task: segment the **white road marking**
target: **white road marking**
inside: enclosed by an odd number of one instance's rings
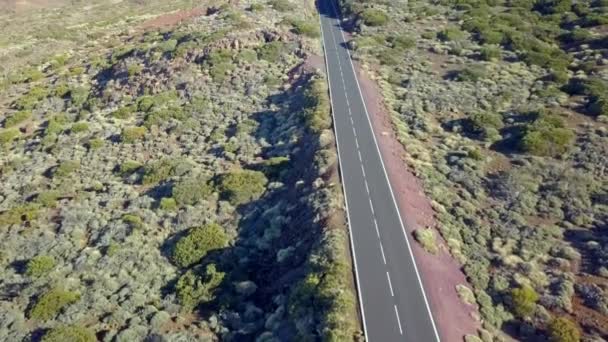
[[[399,315],[398,310],[396,305],[394,305],[395,312],[399,329],[401,335],[403,335],[403,332]]]
[[[386,266],[386,259],[383,248],[381,241],[380,243],[380,247],[383,260],[383,261]]]
[[[392,298],[393,296],[394,298],[394,294],[391,281],[389,272],[387,271],[386,273],[389,286]]]
[[[440,341],[440,339],[427,297],[422,282],[411,247],[396,200],[382,157],[382,155],[379,149],[369,114],[365,102],[351,56],[349,50],[345,49],[349,57],[351,67],[365,112],[368,122],[381,164],[391,195],[393,203],[395,207],[406,243],[410,256],[412,260],[418,283],[422,293],[426,308],[431,321],[436,340],[436,341]],[[342,38],[342,42],[346,44],[346,41],[339,17],[335,20],[338,24]],[[334,9],[334,13],[338,14],[339,13],[336,8],[334,3],[332,1],[332,6]],[[401,324],[398,319],[400,330],[401,332]],[[397,307],[395,306],[396,314],[397,312]]]

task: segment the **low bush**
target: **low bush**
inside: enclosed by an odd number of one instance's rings
[[[16,139],[20,134],[19,130],[15,128],[12,128],[8,129],[4,129],[0,131],[0,144],[3,145],[7,145]]]
[[[145,227],[143,221],[140,216],[133,214],[124,214],[121,218],[123,222],[125,222],[131,229],[136,230],[141,230]]]
[[[512,308],[514,313],[521,318],[526,318],[530,316],[534,313],[536,307],[536,303],[539,299],[539,295],[532,287],[525,285],[525,286],[511,290],[511,300]]]
[[[213,188],[208,178],[200,175],[196,176],[192,176],[182,180],[175,185],[172,190],[172,196],[179,205],[191,205],[195,204],[201,200],[203,200],[210,196],[213,192]]]
[[[176,291],[178,299],[183,306],[188,309],[193,309],[199,305],[213,301],[216,297],[216,292],[219,286],[222,282],[225,276],[225,272],[218,272],[215,264],[208,264],[202,276],[197,275],[194,271],[190,270],[180,277],[176,285]]]
[[[63,161],[58,165],[53,173],[53,177],[56,178],[63,178],[68,176],[74,172],[80,169],[80,163],[77,161]]]
[[[99,138],[93,138],[95,139],[91,139],[87,144],[87,147],[91,150],[95,150],[100,148],[104,146],[104,140]]]
[[[496,60],[500,58],[501,54],[501,50],[499,47],[493,46],[483,46],[480,51],[480,55],[481,59],[487,61]]]
[[[86,328],[78,326],[72,325],[63,325],[50,329],[42,338],[41,342],[97,342],[98,340],[94,333],[90,330]]]
[[[127,160],[120,165],[119,169],[119,173],[124,176],[130,175],[131,174],[139,170],[142,166],[142,164],[136,161],[131,160]]]
[[[312,131],[318,134],[323,130],[331,128],[330,101],[327,91],[327,84],[323,79],[319,78],[312,81],[304,92],[304,100],[303,107],[304,115],[306,119],[308,127],[310,127]]]
[[[9,128],[18,125],[31,118],[32,114],[30,111],[19,111],[6,118],[4,122],[4,126],[5,128]]]
[[[487,71],[485,67],[481,66],[469,66],[458,72],[456,79],[459,81],[476,82],[486,77]]]
[[[227,200],[234,205],[238,205],[247,203],[257,199],[263,194],[266,188],[267,180],[266,176],[262,172],[250,170],[238,170],[222,175],[219,180],[219,188],[223,198]]]
[[[29,223],[37,219],[39,215],[40,205],[37,203],[29,203],[27,204],[23,204],[12,208],[0,213],[0,226],[9,226],[15,224],[20,224]]]
[[[186,235],[178,240],[171,255],[172,260],[178,267],[187,268],[199,262],[211,251],[225,247],[228,242],[228,238],[222,227],[213,223],[204,226],[191,229]]]
[[[148,185],[156,184],[172,176],[181,175],[188,169],[188,163],[179,159],[164,158],[159,160],[149,162],[145,166],[143,175],[142,184]]]
[[[285,12],[289,11],[293,9],[293,7],[288,0],[272,0],[267,3],[272,7],[272,8],[280,12]]]
[[[29,260],[26,266],[26,275],[36,278],[40,277],[48,273],[55,267],[56,263],[53,257],[45,255],[39,255]]]
[[[572,130],[566,127],[561,119],[555,115],[547,114],[541,114],[533,123],[526,128],[526,132],[521,140],[521,146],[524,151],[539,156],[554,156],[561,155],[567,152],[571,146],[575,136]]]
[[[58,314],[61,309],[68,305],[75,303],[80,298],[79,294],[74,292],[61,290],[61,289],[56,288],[48,291],[40,297],[30,311],[29,316],[31,318],[44,321],[52,319]]]
[[[437,33],[437,38],[443,41],[457,41],[461,40],[465,38],[465,35],[463,31],[456,27],[448,27],[443,30]]]
[[[274,41],[265,44],[258,48],[257,49],[257,54],[259,59],[265,60],[271,62],[278,60],[281,55],[285,53],[285,43],[278,41]]]
[[[389,19],[388,15],[384,12],[380,10],[374,9],[365,9],[360,15],[365,25],[370,26],[382,26],[387,23]]]
[[[121,136],[121,140],[123,143],[127,143],[131,144],[143,139],[143,138],[147,132],[147,131],[146,127],[127,127],[122,130]]]
[[[549,324],[547,328],[548,335],[551,342],[579,342],[581,337],[579,329],[576,324],[566,317],[564,316],[552,320]]]
[[[31,110],[37,107],[42,100],[46,98],[49,94],[48,89],[44,87],[40,86],[36,86],[31,88],[29,92],[19,98],[14,102],[12,106],[20,110]]]
[[[294,33],[306,36],[312,38],[318,38],[320,35],[320,30],[318,22],[296,19],[292,19],[288,21],[292,25]]]
[[[416,46],[416,40],[413,38],[404,34],[400,35],[394,36],[389,37],[388,41],[392,48],[394,49],[401,50],[405,50],[410,49]]]
[[[177,208],[177,204],[175,199],[166,197],[161,199],[159,206],[162,210],[171,211],[175,211]]]
[[[422,229],[416,229],[414,232],[414,236],[415,238],[427,252],[434,254],[438,253],[438,249],[435,234],[432,229],[428,228]]]
[[[124,120],[128,119],[132,116],[136,109],[134,105],[128,105],[130,106],[126,106],[122,107],[115,111],[111,113],[111,116],[115,118]],[[142,103],[142,107],[151,106],[151,104],[144,103],[143,105]]]
[[[52,208],[56,207],[58,198],[60,197],[60,193],[57,191],[51,190],[49,191],[45,191],[38,193],[37,197],[36,198],[36,203],[38,203],[43,207],[48,208]]]
[[[89,126],[87,122],[78,122],[73,124],[70,130],[73,133],[79,133],[86,132],[89,130]]]

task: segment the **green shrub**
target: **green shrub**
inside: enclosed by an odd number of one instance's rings
[[[437,33],[437,38],[444,41],[456,41],[461,40],[465,38],[465,35],[463,31],[456,27],[448,27],[443,30]]]
[[[147,131],[146,127],[127,127],[122,130],[121,139],[121,141],[125,143],[134,143],[143,138],[147,132]]]
[[[166,158],[160,160],[154,161],[146,164],[144,168],[144,173],[142,181],[142,184],[147,185],[156,184],[166,179],[171,176],[176,175],[179,161],[174,160]]]
[[[565,127],[563,122],[560,118],[553,115],[541,114],[533,123],[526,128],[526,131],[521,141],[521,146],[524,151],[541,156],[555,156],[564,154],[568,151],[573,141],[575,136],[572,130]]]
[[[131,160],[127,160],[121,164],[119,170],[120,174],[124,176],[129,175],[135,172],[141,168],[142,164],[136,161]]]
[[[567,317],[563,316],[552,320],[548,325],[547,330],[549,337],[550,341],[555,342],[576,342],[580,341],[580,332],[576,324]]]
[[[56,263],[53,257],[45,255],[39,255],[29,260],[26,266],[26,275],[36,278],[40,277],[48,273],[55,267]]]
[[[501,50],[499,47],[493,46],[485,46],[481,48],[480,52],[480,56],[482,60],[489,61],[499,59],[501,55]]]
[[[476,82],[486,77],[487,71],[484,66],[469,66],[458,72],[456,79],[459,81]]]
[[[68,305],[75,303],[80,298],[79,294],[74,292],[61,290],[61,289],[56,288],[47,292],[40,297],[30,311],[29,316],[31,318],[44,321],[52,319],[58,314],[61,309]]]
[[[288,21],[293,27],[294,33],[306,36],[312,38],[318,38],[320,35],[320,31],[319,24],[314,21],[309,21],[297,19],[292,19]]]
[[[171,211],[175,211],[177,208],[177,204],[175,200],[175,199],[166,197],[161,199],[159,206],[162,210]]]
[[[188,271],[180,277],[176,285],[176,291],[178,299],[183,306],[188,309],[192,309],[201,304],[207,303],[215,300],[217,289],[224,279],[225,273],[217,271],[215,264],[208,264],[205,269],[205,273],[201,276],[195,274],[192,270]]]
[[[23,95],[19,98],[13,103],[13,107],[14,107],[20,110],[31,110],[37,107],[40,101],[44,100],[48,95],[48,89],[42,86],[36,86],[32,88],[27,94]]]
[[[213,192],[213,188],[208,178],[198,175],[200,176],[189,177],[181,181],[174,186],[172,190],[172,195],[176,202],[181,205],[191,205],[195,204],[201,200],[203,200],[210,196]]]
[[[267,179],[262,172],[249,170],[240,170],[225,174],[220,177],[219,188],[223,197],[234,205],[238,205],[247,203],[257,199],[263,194],[266,188]]]
[[[95,150],[100,148],[104,146],[104,140],[99,138],[96,138],[92,139],[88,142],[87,147],[91,150]]]
[[[127,66],[127,73],[129,77],[134,76],[140,74],[144,67],[139,64],[132,64]]]
[[[72,133],[76,133],[86,132],[89,130],[89,126],[87,122],[77,122],[72,125],[71,130]]]
[[[172,119],[182,121],[186,119],[186,113],[182,107],[176,105],[172,105],[168,108],[156,110],[149,112],[144,121],[144,126],[149,128],[153,126],[162,126],[163,123],[168,122]],[[211,68],[212,77],[219,77],[221,80],[225,74],[218,75],[214,75],[214,67]]]
[[[271,62],[275,62],[279,59],[281,55],[285,53],[285,43],[278,41],[273,41],[263,45],[257,49],[258,58],[264,60]]]
[[[128,119],[132,116],[135,111],[135,106],[130,105],[130,106],[121,107],[121,108],[111,113],[111,116],[115,118],[124,120]],[[149,104],[144,104],[144,106],[145,106]]]
[[[142,112],[150,112],[154,107],[158,105],[157,101],[155,101],[155,98],[151,96],[143,96],[138,98],[137,103],[137,110],[141,111]],[[133,108],[129,107],[131,106],[127,106],[120,109],[118,110],[125,110],[132,111]],[[132,114],[130,113],[127,115],[123,114],[119,114],[118,116],[119,118],[128,117]]]
[[[415,39],[405,35],[400,35],[396,36],[391,36],[388,40],[388,41],[393,49],[401,50],[405,50],[410,49],[416,46],[416,42]]]
[[[251,4],[248,10],[252,12],[258,12],[263,10],[264,9],[264,5],[257,3],[253,3],[255,4]]]
[[[497,113],[491,112],[477,112],[472,114],[471,114],[469,118],[472,129],[474,133],[481,134],[484,139],[494,141],[499,139],[499,135],[498,131],[504,126],[501,115]]]
[[[39,214],[40,205],[36,203],[27,203],[29,204],[19,205],[10,209],[0,213],[0,226],[9,226],[15,224],[19,224],[28,223],[36,220]]]
[[[500,44],[504,41],[505,37],[503,33],[499,31],[489,30],[485,30],[478,33],[478,37],[480,41],[484,44]]]
[[[328,94],[326,82],[323,79],[319,78],[310,83],[304,92],[304,100],[303,109],[307,124],[313,132],[320,133],[322,130],[331,128],[330,102]]]
[[[54,328],[48,331],[43,337],[41,341],[44,342],[98,342],[97,338],[94,333],[90,330],[86,328],[77,326],[69,326],[63,325]]]
[[[414,232],[414,236],[415,238],[427,252],[434,254],[438,253],[438,249],[435,234],[431,228],[427,228],[425,229],[416,229]]]
[[[69,176],[72,173],[80,168],[80,163],[76,161],[65,161],[60,164],[57,167],[53,173],[53,177],[61,178]]]
[[[6,129],[0,130],[0,144],[3,145],[7,145],[17,138],[20,134],[19,130],[15,128],[9,128],[11,129]]]
[[[32,114],[31,112],[27,111],[19,111],[5,119],[4,126],[6,128],[12,127],[18,125],[31,118]]]
[[[70,101],[74,107],[80,107],[87,101],[89,94],[89,89],[85,87],[75,87],[70,90]]]
[[[45,135],[53,135],[58,134],[64,131],[64,129],[65,125],[70,122],[69,121],[67,117],[64,113],[60,113],[60,114],[53,115],[48,121],[47,123],[47,127],[45,129]]]
[[[175,245],[171,257],[172,261],[179,267],[186,268],[191,266],[201,261],[209,252],[225,247],[228,242],[228,238],[222,227],[213,223],[204,226],[191,229],[186,236],[179,239]]]
[[[515,314],[521,318],[525,318],[530,316],[534,312],[536,307],[536,303],[539,298],[538,293],[531,287],[526,285],[519,288],[513,289],[511,292],[511,300],[513,311]]]
[[[384,12],[380,10],[374,9],[365,9],[360,15],[365,25],[370,26],[382,26],[387,23],[389,19],[388,15]]]
[[[263,168],[263,171],[267,177],[274,178],[279,177],[283,171],[289,167],[290,161],[289,157],[280,156],[278,157],[273,157],[264,161],[262,164]]]
[[[36,198],[36,202],[40,204],[43,207],[48,208],[52,208],[56,207],[57,201],[61,194],[57,191],[51,190],[50,191],[46,191],[42,192],[39,193]]]
[[[293,7],[288,0],[272,0],[267,3],[274,9],[280,12],[285,12],[289,11],[293,9]]]
[[[133,214],[124,214],[121,218],[123,222],[125,222],[131,229],[136,230],[143,230],[145,226],[140,216]]]

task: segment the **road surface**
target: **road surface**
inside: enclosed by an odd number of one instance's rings
[[[371,125],[341,28],[335,5],[328,0],[319,0],[320,17],[334,121],[342,181],[344,188],[353,256],[364,329],[367,341],[374,342],[408,341],[415,342],[440,341],[407,238],[372,129]]]

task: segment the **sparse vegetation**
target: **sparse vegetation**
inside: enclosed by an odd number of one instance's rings
[[[257,340],[271,339],[348,340],[359,335],[341,198],[340,198],[325,76],[309,70],[307,56],[320,55],[319,26],[313,1],[239,2],[202,6],[185,1],[107,2],[92,0],[86,3],[51,0],[29,9],[30,2],[19,3],[18,11],[3,13],[2,60],[0,83],[4,158],[2,162],[0,204],[1,262],[6,265],[1,282],[9,282],[0,310],[7,323],[0,327],[1,340],[77,341],[166,339]],[[311,273],[319,279],[315,302],[305,301],[291,316],[287,304],[298,284]],[[394,53],[411,48],[412,41],[395,35],[385,47]],[[294,275],[284,278],[286,269]]]

